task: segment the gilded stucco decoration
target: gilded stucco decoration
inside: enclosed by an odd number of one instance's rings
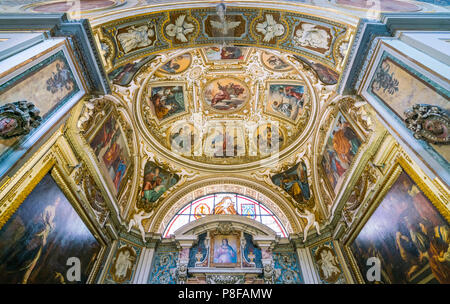
[[[306,138],[313,123],[312,119],[317,111],[316,92],[307,79],[287,58],[282,59],[276,53],[245,47],[213,47],[187,50],[183,53],[179,52],[166,54],[151,63],[153,70],[146,68],[136,75],[136,82],[140,80],[140,86],[133,84],[126,90],[132,95],[138,126],[146,139],[154,149],[178,161],[182,160],[184,164],[204,169],[204,164],[216,165],[210,168],[237,169],[249,168],[246,164],[258,165],[259,161],[279,153],[285,155],[289,148]]]
[[[250,46],[266,47],[295,53],[299,55],[305,55],[312,59],[320,61],[331,68],[341,71],[343,67],[349,42],[353,38],[354,29],[352,25],[337,22],[330,19],[289,11],[266,9],[227,6],[226,10],[218,11],[214,8],[193,8],[180,10],[158,11],[110,21],[99,24],[94,28],[98,42],[102,47],[108,72],[131,59],[175,48],[208,45],[221,44],[225,41]]]
[[[329,101],[323,112],[321,122],[316,130],[316,134],[314,146],[314,159],[313,163],[314,189],[320,203],[324,207],[323,211],[327,218],[331,219],[332,211],[336,207],[336,203],[347,189],[344,185],[349,182],[348,176],[355,178],[355,172],[361,172],[364,163],[367,161],[367,157],[377,149],[384,129],[380,125],[373,122],[373,115],[367,107],[365,102],[352,97],[337,97]]]
[[[136,174],[140,159],[136,156],[137,145],[130,117],[119,98],[111,95],[87,98],[75,107],[67,123],[68,130],[67,135],[76,152],[81,158],[86,167],[82,169],[92,173],[95,183],[106,185],[103,190],[106,195],[113,203],[113,213],[123,217],[128,207],[130,195],[134,194],[136,186],[133,182],[136,178]]]

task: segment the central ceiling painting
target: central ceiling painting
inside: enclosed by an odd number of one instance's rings
[[[292,62],[277,52],[255,48],[226,45],[190,49],[183,51],[160,54],[163,59],[151,68],[143,69],[136,75],[135,79],[141,79],[140,85],[132,86],[136,99],[137,121],[142,121],[141,130],[148,141],[167,155],[169,150],[179,160],[186,160],[200,164],[227,165],[241,165],[261,160],[281,153],[286,148],[303,137],[313,111],[314,94],[311,94],[311,88],[295,65],[296,61]]]

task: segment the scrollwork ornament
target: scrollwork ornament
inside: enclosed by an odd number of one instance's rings
[[[405,121],[406,127],[414,133],[414,137],[428,142],[434,144],[446,145],[450,144],[450,122],[449,111],[434,105],[422,104],[416,104],[411,108],[406,110],[404,113],[406,117]]]
[[[241,274],[241,276],[231,275],[211,275],[206,277],[206,280],[207,284],[243,284],[244,282],[244,278]]]
[[[37,127],[41,124],[42,120],[39,109],[35,107],[33,103],[25,101],[16,101],[18,102],[8,103],[0,107],[0,138],[7,139],[17,137],[28,134],[32,131],[31,130]]]

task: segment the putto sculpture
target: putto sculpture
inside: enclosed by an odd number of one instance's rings
[[[35,107],[33,103],[25,101],[16,101],[18,102],[8,103],[0,107],[0,138],[7,139],[24,135],[28,134],[33,129],[37,127],[41,124],[42,120],[39,109]]]

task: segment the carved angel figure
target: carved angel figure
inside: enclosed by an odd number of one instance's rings
[[[156,36],[155,35],[155,31],[147,25],[143,25],[138,27],[133,26],[125,33],[118,34],[117,37],[125,53],[127,53],[135,49],[140,47],[144,47],[148,46],[152,44],[153,40],[149,38]]]
[[[120,251],[120,252],[117,258],[115,266],[115,274],[116,278],[120,279],[124,279],[126,277],[128,269],[132,267],[133,266],[132,257],[130,256],[130,252],[127,250],[123,251]]]
[[[294,42],[299,45],[305,47],[309,47],[327,49],[329,48],[329,39],[331,38],[328,32],[323,29],[319,29],[313,24],[309,24],[303,23],[301,28],[296,31],[294,38]]]
[[[175,21],[175,23],[169,24],[166,28],[166,34],[170,37],[174,37],[178,40],[182,42],[186,42],[188,41],[186,37],[186,35],[193,32],[194,30],[194,24],[185,22],[186,15],[180,15]]]
[[[314,225],[319,236],[321,234],[320,231],[320,226],[318,222],[317,223],[315,214],[307,209],[304,209],[303,213],[302,213],[297,209],[295,209],[296,212],[299,217],[307,219],[307,224],[305,228],[304,229],[304,235],[303,242],[306,242],[307,237],[309,229]]]
[[[336,274],[339,274],[340,272],[337,259],[329,249],[325,249],[320,252],[320,258],[317,262],[323,272],[323,274],[327,280],[332,277]]]
[[[274,38],[280,36],[284,34],[285,30],[282,24],[278,23],[274,20],[273,16],[269,14],[266,14],[266,19],[264,22],[256,24],[256,30],[264,35],[263,41],[265,42],[269,42],[270,41]]]

